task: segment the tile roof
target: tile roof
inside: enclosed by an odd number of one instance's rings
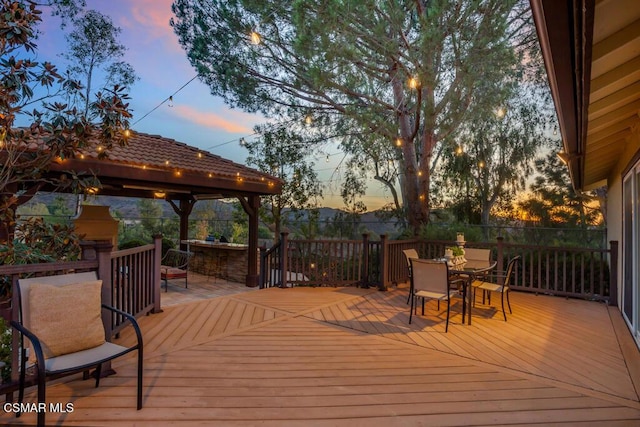
[[[162,170],[201,173],[206,175],[213,174],[218,177],[235,178],[240,175],[245,179],[258,181],[265,180],[278,180],[272,176],[221,157],[206,151],[169,138],[137,132],[132,132],[126,146],[115,146],[109,150],[108,157],[102,161],[107,162],[111,161],[122,164]],[[95,146],[80,153],[87,157],[98,159],[100,147]]]

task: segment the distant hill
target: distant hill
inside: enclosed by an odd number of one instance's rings
[[[138,206],[139,199],[127,197],[105,196],[90,197],[89,204],[110,206],[111,215],[129,219],[136,219],[141,217]],[[20,209],[19,213],[38,204],[42,204],[48,207],[53,205],[57,198],[63,198],[68,209],[75,213],[77,205],[77,195],[63,193],[39,193]],[[211,209],[215,211],[215,218],[219,220],[231,220],[233,216],[234,204],[229,201],[217,200],[196,202],[192,215],[196,215],[200,209]],[[377,234],[394,234],[398,232],[395,222],[383,222],[377,218],[375,212],[366,212],[360,216],[360,225]],[[320,224],[324,224],[331,221],[342,210],[328,207],[318,208]],[[162,210],[162,217],[167,218],[176,217],[176,214],[168,203],[159,199],[159,205]],[[302,223],[307,216],[307,212],[302,212]],[[294,223],[293,214],[289,213],[290,219]]]

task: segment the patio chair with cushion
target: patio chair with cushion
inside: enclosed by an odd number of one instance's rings
[[[467,265],[471,266],[482,265],[486,263],[491,263],[491,249],[471,248],[465,248],[465,258],[467,261]],[[476,275],[475,279],[472,283],[472,287],[478,287],[486,277],[486,273],[485,275]],[[483,304],[484,302],[484,291],[483,293]],[[474,291],[471,295],[475,295]]]
[[[102,364],[136,350],[138,358],[137,409],[142,409],[143,342],[140,329],[134,317],[115,308],[101,304],[102,281],[98,280],[95,272],[80,273],[22,279],[18,280],[17,297],[19,312],[19,320],[10,323],[20,334],[20,345],[19,404],[23,402],[27,368],[34,366],[37,382],[37,404],[46,404],[46,380],[83,372],[87,378],[90,369],[95,368],[96,387],[98,387],[102,371]],[[114,344],[106,340],[102,316],[103,309],[124,317],[133,327],[137,337],[136,344],[129,347]],[[38,425],[45,425],[45,411],[38,411]]]
[[[491,258],[491,249],[471,248],[464,248],[465,255],[464,256],[467,262],[490,262]]]
[[[411,278],[412,274],[411,258],[412,259],[417,259],[420,257],[415,249],[406,249],[402,251],[404,255],[407,263],[408,273],[409,278]],[[408,304],[411,297],[411,288],[408,297],[407,304]]]
[[[505,322],[507,319],[504,304],[505,296],[506,294],[507,304],[511,315],[512,313],[509,298],[510,285],[516,264],[521,260],[521,256],[514,256],[509,262],[505,272],[496,272],[492,274],[476,286],[474,283],[473,294],[473,298],[475,303],[475,293],[476,289],[480,289],[484,292],[489,292],[488,303],[491,304],[491,293],[501,293],[501,302],[503,315]]]
[[[160,274],[161,272],[161,278],[164,282],[166,293],[168,290],[168,280],[173,279],[178,279],[185,278],[185,288],[188,288],[188,268],[190,260],[194,254],[189,251],[185,251],[174,249],[169,249],[161,261]]]
[[[448,266],[445,261],[436,261],[411,258],[412,272],[411,280],[412,284],[411,289],[411,308],[409,322],[411,325],[414,309],[417,310],[416,303],[417,297],[422,298],[422,313],[424,316],[425,299],[432,299],[447,302],[447,314],[445,332],[447,332],[450,314],[450,303],[451,297],[458,295],[458,286],[450,286],[461,284],[465,279],[450,279],[449,275]]]

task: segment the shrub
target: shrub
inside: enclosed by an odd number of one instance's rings
[[[118,249],[121,250],[133,248],[146,245],[151,243],[142,239],[136,238],[131,238],[133,239],[129,239],[122,242],[118,245]]]
[[[6,382],[10,381],[11,371],[11,353],[12,335],[11,328],[7,324],[4,318],[0,317],[0,361],[5,363],[0,373],[1,379],[2,377],[2,382]]]
[[[6,265],[29,264],[62,261],[73,261],[78,259],[81,253],[80,238],[73,230],[73,226],[45,223],[42,218],[33,217],[16,225],[15,238],[9,245],[0,245],[0,265]],[[8,277],[0,277],[0,297],[7,298],[11,295],[11,284]]]

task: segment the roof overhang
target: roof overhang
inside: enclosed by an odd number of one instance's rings
[[[98,144],[89,145],[71,158],[59,158],[50,164],[48,175],[55,178],[66,173],[71,173],[81,176],[95,176],[101,184],[96,194],[145,198],[164,198],[168,200],[198,200],[280,194],[282,190],[282,180],[270,175],[231,161],[214,154],[168,138],[136,132],[133,132],[124,146],[115,146],[106,151]],[[44,185],[38,188],[42,191],[53,191],[55,187]]]
[[[584,145],[583,143],[586,130],[589,94],[589,79],[591,64],[591,50],[584,47],[591,45],[593,24],[593,8],[594,0],[530,0],[532,11],[547,72],[549,83],[557,112],[566,160],[574,187],[580,190],[583,186]]]
[[[568,167],[574,187],[578,190],[586,190],[596,188],[608,182],[613,171],[624,156],[628,140],[640,121],[640,10],[637,0],[530,0],[534,18],[560,126]]]

